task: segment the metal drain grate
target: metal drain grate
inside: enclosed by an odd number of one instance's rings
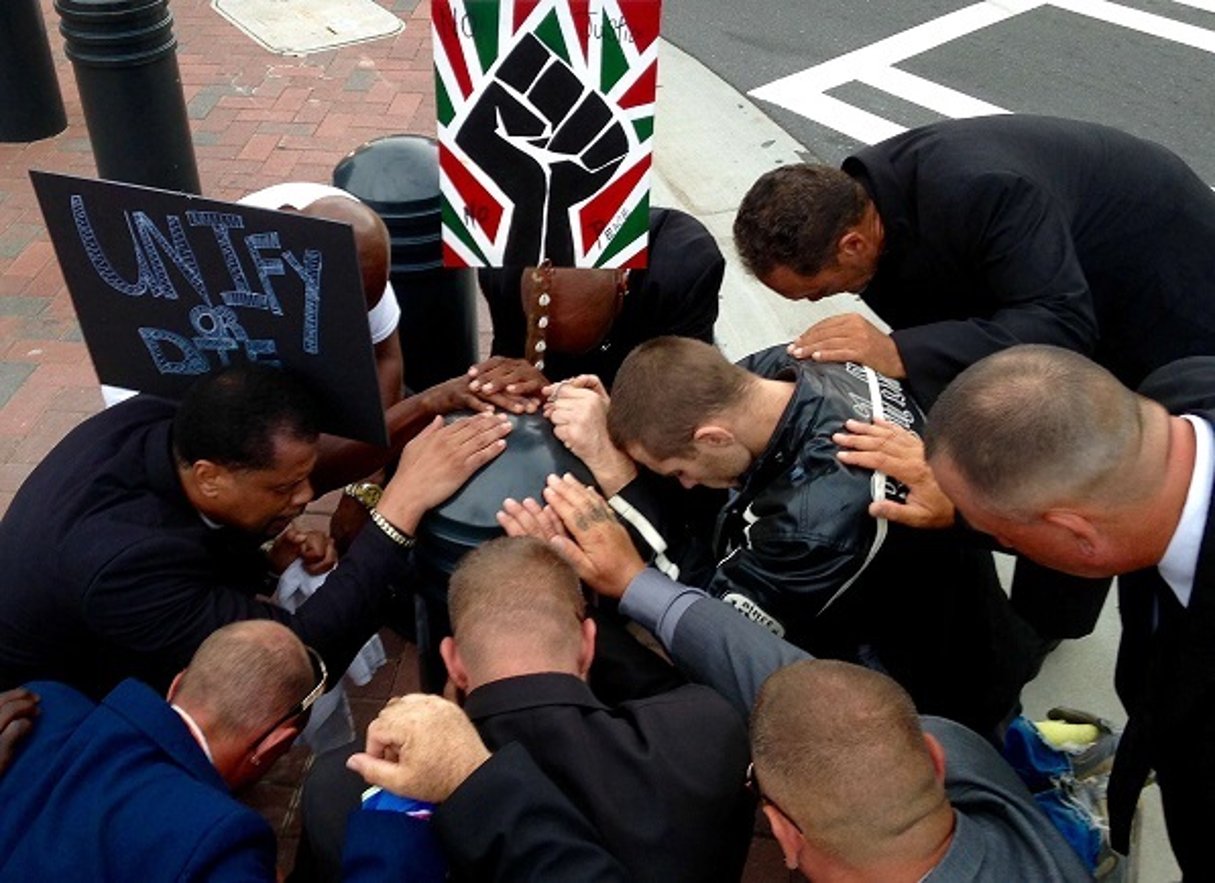
[[[301,56],[342,46],[391,36],[404,28],[404,22],[371,0],[212,0],[212,6],[218,13],[269,51],[284,55]]]

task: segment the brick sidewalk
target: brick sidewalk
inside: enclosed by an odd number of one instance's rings
[[[330,181],[333,168],[342,157],[366,141],[389,134],[435,135],[435,111],[428,3],[411,0],[376,0],[406,22],[404,30],[391,37],[297,58],[272,55],[219,16],[206,0],[172,0],[178,57],[203,195],[232,201],[253,190],[287,180]],[[41,0],[68,118],[68,128],[55,137],[28,144],[0,144],[0,516],[25,476],[66,432],[102,406],[97,382],[27,174],[33,168],[95,178],[96,173],[71,66],[64,56],[53,0]],[[298,837],[298,785],[311,760],[305,748],[295,748],[245,799],[269,818],[280,838],[280,869],[289,871]],[[414,648],[385,632],[390,662],[368,686],[350,691],[360,733],[389,696],[418,689]],[[748,867],[747,881],[788,879],[772,839],[759,837]],[[482,351],[488,350],[489,323],[483,307],[480,314]]]
[[[288,180],[329,182],[336,162],[365,141],[393,133],[436,134],[429,5],[411,0],[380,0],[382,6],[403,18],[406,27],[396,36],[297,58],[271,54],[218,15],[205,0],[173,0],[177,53],[203,194],[232,201],[255,189]],[[70,62],[65,59],[52,0],[41,0],[68,118],[68,129],[53,138],[27,144],[0,144],[0,515],[5,511],[22,479],[63,434],[101,406],[97,385],[27,174],[33,168],[92,177],[97,176]]]

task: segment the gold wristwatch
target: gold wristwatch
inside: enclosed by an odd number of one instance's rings
[[[364,481],[346,485],[343,491],[344,494],[356,500],[369,510],[378,504],[383,494],[383,488],[374,482]]]

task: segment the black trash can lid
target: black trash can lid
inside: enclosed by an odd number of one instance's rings
[[[550,421],[538,414],[511,415],[512,430],[506,438],[507,447],[500,455],[480,470],[450,499],[426,515],[418,527],[418,552],[426,564],[443,573],[450,573],[462,555],[486,540],[502,535],[503,531],[495,517],[506,497],[521,501],[528,496],[541,501],[547,475],[570,472],[586,483],[594,483],[590,470],[555,437]],[[469,415],[468,411],[448,416],[448,420]]]
[[[438,210],[440,192],[439,179],[438,142],[422,135],[388,135],[369,141],[352,151],[338,163],[333,172],[333,185],[348,191],[380,212],[408,213]]]

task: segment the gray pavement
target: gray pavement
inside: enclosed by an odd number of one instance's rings
[[[678,207],[700,218],[716,236],[728,262],[717,329],[720,346],[733,358],[791,338],[816,320],[835,313],[858,310],[876,318],[854,295],[838,295],[817,303],[793,303],[782,300],[741,269],[730,234],[735,209],[746,190],[759,175],[777,165],[799,161],[799,153],[815,153],[814,145],[800,145],[745,97],[697,61],[668,42],[661,49],[653,190],[653,204]],[[1126,716],[1113,691],[1113,671],[1119,633],[1115,595],[1112,591],[1095,633],[1081,640],[1067,642],[1047,659],[1039,676],[1026,688],[1023,699],[1027,715],[1040,718],[1053,705],[1067,705],[1096,712],[1120,724]],[[1156,787],[1148,788],[1141,805],[1142,827],[1135,865],[1140,882],[1150,883],[1179,880],[1181,876],[1166,840]],[[1008,569],[1008,556],[997,556],[1005,574]]]

